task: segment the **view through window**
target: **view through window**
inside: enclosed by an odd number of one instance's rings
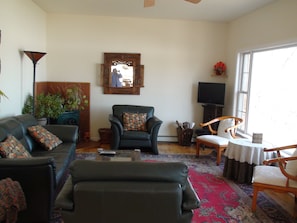
[[[263,139],[275,145],[285,145],[297,143],[296,129],[297,125],[297,105],[296,101],[297,91],[297,46],[286,47],[260,51],[246,52],[241,55],[240,70],[240,74],[237,97],[237,115],[245,120],[245,125],[240,129],[245,133],[251,135],[254,133],[263,133]]]

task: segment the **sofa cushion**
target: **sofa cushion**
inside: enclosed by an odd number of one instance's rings
[[[47,150],[51,150],[63,142],[58,138],[58,137],[39,125],[35,125],[35,126],[28,127],[28,130],[31,136],[43,147]]]
[[[123,115],[123,120],[124,130],[129,131],[146,131],[146,122],[147,114],[145,113],[132,113],[124,112]]]
[[[0,143],[0,154],[2,158],[28,158],[32,156],[30,154],[25,148],[14,136],[10,135],[9,135],[6,140]]]

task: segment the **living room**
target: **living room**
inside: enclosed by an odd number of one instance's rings
[[[46,52],[47,54],[37,63],[36,82],[83,82],[90,83],[90,139],[95,141],[99,139],[98,129],[111,127],[107,116],[111,113],[113,104],[128,104],[153,106],[155,110],[155,115],[163,121],[158,138],[158,142],[177,142],[176,120],[194,122],[198,125],[203,119],[203,107],[197,101],[198,81],[225,83],[226,87],[225,104],[223,114],[228,115],[234,114],[235,106],[235,86],[237,82],[237,63],[238,53],[249,50],[281,46],[289,44],[295,44],[297,40],[297,30],[293,28],[295,25],[297,4],[296,0],[277,0],[238,17],[224,21],[214,20],[197,20],[111,16],[106,15],[58,13],[47,12],[36,4],[34,0],[0,0],[0,28],[1,32],[0,53],[1,64],[0,77],[0,90],[4,92],[8,98],[1,98],[0,119],[21,114],[27,94],[32,94],[32,61],[22,52],[25,50]],[[130,95],[104,94],[101,79],[101,65],[104,61],[105,52],[126,53],[141,53],[141,63],[144,67],[144,86],[140,90],[140,95]],[[213,76],[213,65],[219,61],[223,61],[227,66],[226,76]],[[203,0],[198,4],[190,7],[197,7],[207,0]],[[153,8],[148,8],[144,10],[153,10]]]
[[[297,40],[297,34],[294,28],[296,2],[292,0],[276,1],[239,18],[226,22],[214,21],[196,21],[123,17],[110,17],[106,16],[59,14],[47,13],[30,0],[22,1],[15,0],[11,1],[1,1],[1,74],[0,88],[9,98],[1,100],[1,118],[10,115],[20,114],[27,94],[32,93],[32,63],[21,51],[26,50],[47,52],[47,55],[38,62],[36,82],[46,81],[89,82],[91,86],[90,93],[90,118],[91,122],[90,137],[94,140],[98,140],[98,128],[109,127],[108,116],[111,112],[112,104],[130,104],[151,105],[156,108],[156,115],[164,121],[159,133],[159,141],[177,141],[175,120],[186,121],[201,122],[203,110],[201,104],[197,104],[197,81],[223,82],[227,85],[225,100],[224,114],[233,114],[234,88],[236,81],[236,74],[237,54],[242,50],[292,43]],[[141,54],[141,63],[144,67],[144,86],[140,91],[140,95],[117,95],[103,94],[103,87],[99,85],[100,75],[100,66],[103,62],[103,52],[129,52]],[[218,61],[224,61],[227,66],[227,77],[219,77],[213,76],[213,65]]]

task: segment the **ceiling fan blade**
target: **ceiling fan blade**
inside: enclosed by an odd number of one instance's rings
[[[184,0],[195,4],[196,4],[200,2],[202,0]]]
[[[155,0],[144,0],[144,7],[151,7],[155,5]]]

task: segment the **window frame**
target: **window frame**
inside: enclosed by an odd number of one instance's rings
[[[296,43],[292,43],[288,44],[269,47],[243,51],[238,53],[237,61],[238,61],[237,65],[238,67],[236,77],[237,77],[235,85],[236,92],[235,93],[235,101],[234,99],[235,105],[235,112],[236,116],[242,118],[244,122],[238,129],[238,133],[242,135],[248,136],[252,136],[251,135],[248,131],[249,119],[249,107],[250,103],[252,78],[253,62],[254,54],[257,53],[261,52],[288,48],[293,47],[297,47],[297,41]],[[248,72],[248,80],[247,91],[242,90],[244,78],[243,76],[244,70],[244,63],[246,62],[244,57],[245,55],[249,55],[250,56],[249,61]],[[243,107],[244,106],[240,106],[240,95],[243,95],[242,94],[246,95],[247,99],[246,97],[245,106],[244,104],[246,111],[244,114]]]

